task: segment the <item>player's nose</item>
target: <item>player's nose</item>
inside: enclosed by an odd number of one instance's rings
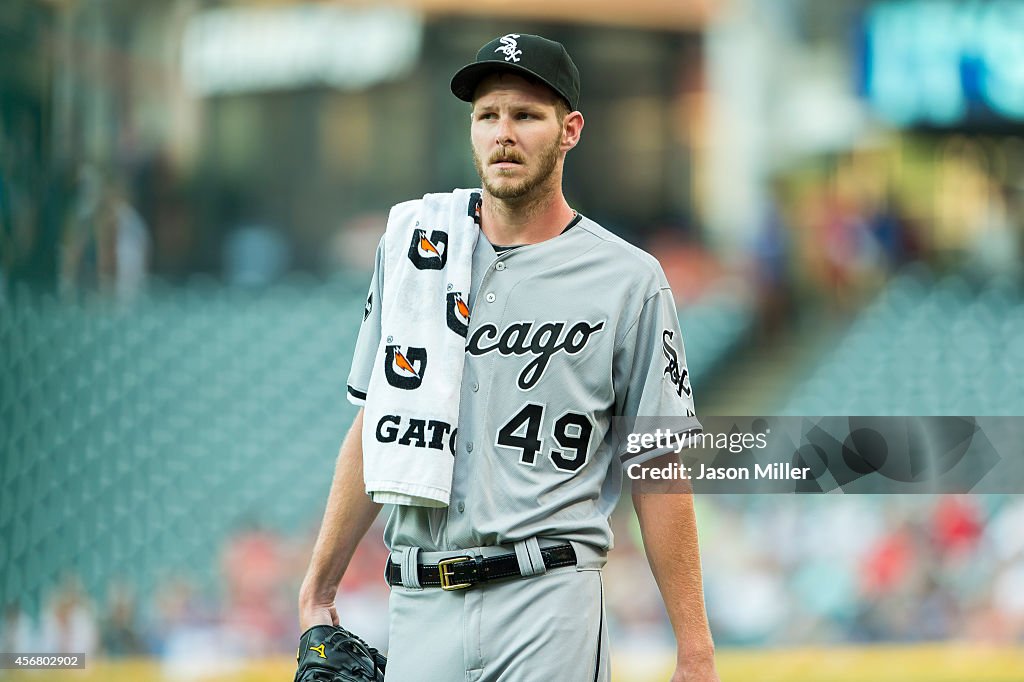
[[[497,144],[503,147],[515,145],[515,139],[509,119],[505,117],[501,117],[497,123],[495,132]]]

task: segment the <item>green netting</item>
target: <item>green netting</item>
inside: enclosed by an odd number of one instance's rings
[[[230,290],[206,284],[154,293],[128,306],[101,299],[72,305],[21,292],[0,309],[0,470],[0,604],[15,600],[34,611],[41,597],[67,572],[74,571],[92,594],[102,593],[111,577],[130,575],[143,589],[166,572],[182,572],[210,585],[216,580],[215,560],[225,535],[249,520],[286,530],[302,529],[320,515],[337,447],[355,409],[345,400],[345,381],[364,300],[366,278],[325,282],[298,282],[261,291]]]
[[[791,398],[784,413],[814,415],[977,415],[1000,416],[1024,415],[1024,291],[1015,282],[974,283],[955,275],[937,278],[926,271],[912,270],[894,279],[880,297],[862,311],[846,333]]]

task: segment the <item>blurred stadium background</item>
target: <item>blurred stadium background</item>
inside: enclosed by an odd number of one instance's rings
[[[322,511],[334,457],[354,411],[344,398],[345,379],[376,243],[391,204],[427,192],[476,185],[467,143],[466,106],[448,94],[447,79],[488,39],[507,32],[538,32],[563,41],[581,68],[586,134],[567,162],[566,193],[575,208],[659,256],[678,301],[699,415],[1024,415],[1024,2],[933,0],[663,0],[487,3],[417,0],[394,4],[268,0],[3,0],[0,9],[0,651],[86,651],[89,670],[6,677],[51,680],[289,680],[296,631],[295,598]],[[705,496],[697,499],[708,606],[724,681],[773,680],[1024,680],[1024,500],[1019,496]],[[606,572],[617,681],[666,680],[672,657],[670,634],[627,501],[614,517],[617,545]],[[342,621],[380,646],[387,645],[380,529],[370,532],[341,587]]]

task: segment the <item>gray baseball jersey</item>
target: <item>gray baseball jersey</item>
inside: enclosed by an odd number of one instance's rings
[[[672,422],[698,429],[675,303],[659,262],[583,216],[572,228],[551,239],[497,253],[481,232],[473,255],[471,291],[449,294],[448,324],[462,324],[467,341],[457,434],[451,499],[448,508],[393,506],[384,537],[389,547],[414,546],[429,551],[507,544],[535,536],[584,543],[603,553],[613,545],[608,518],[619,497],[624,467],[657,454],[626,455],[613,441],[610,433],[613,416],[660,416],[680,418]],[[383,250],[380,246],[348,382],[350,401],[363,404],[381,338],[380,305],[384,279]],[[379,424],[364,424],[382,440],[398,438],[427,447],[445,442],[452,425],[424,424],[409,415],[395,415]]]

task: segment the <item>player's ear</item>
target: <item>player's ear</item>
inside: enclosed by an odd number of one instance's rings
[[[584,120],[582,114],[578,111],[573,111],[566,116],[563,122],[562,142],[561,147],[563,151],[567,151],[575,147],[579,142],[584,124]]]

